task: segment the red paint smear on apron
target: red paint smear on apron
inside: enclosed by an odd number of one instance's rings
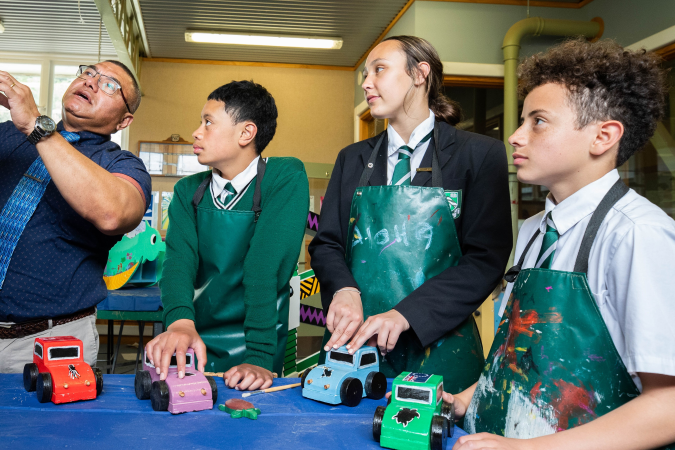
[[[539,323],[562,323],[562,316],[558,313],[546,313],[542,319],[536,311],[532,310],[520,311],[520,303],[519,299],[514,299],[511,313],[509,319],[509,324],[506,341],[501,345],[496,353],[496,356],[506,355],[506,361],[503,361],[501,367],[508,365],[516,366],[517,360],[517,356],[515,350],[515,340],[522,334],[532,337],[534,333],[530,326]]]
[[[551,404],[559,415],[558,418],[558,431],[566,430],[569,426],[569,419],[578,415],[583,415],[584,412],[594,416],[595,400],[593,395],[584,388],[576,386],[563,380],[551,380],[558,388],[560,392],[560,397],[552,401]]]
[[[541,390],[540,390],[542,383],[541,381],[538,381],[530,391],[530,395],[532,403],[536,405],[536,397],[540,396],[541,394]]]

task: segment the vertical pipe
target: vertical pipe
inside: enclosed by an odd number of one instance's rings
[[[551,19],[545,19],[538,17],[522,19],[513,25],[507,32],[504,38],[502,47],[504,58],[504,105],[503,134],[504,143],[506,147],[509,164],[509,187],[511,203],[512,231],[514,239],[514,246],[509,261],[509,267],[513,265],[516,238],[518,233],[518,183],[515,167],[512,163],[512,157],[513,149],[508,142],[509,137],[513,134],[518,127],[518,98],[517,87],[518,83],[516,70],[518,63],[521,39],[526,35],[573,36],[583,36],[597,39],[601,36],[604,26],[600,17],[587,22]]]

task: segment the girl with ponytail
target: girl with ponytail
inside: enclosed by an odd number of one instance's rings
[[[484,366],[483,351],[473,314],[500,282],[512,247],[506,151],[502,142],[454,128],[461,118],[460,106],[443,95],[443,65],[434,47],[426,40],[412,36],[394,36],[383,41],[372,50],[366,60],[362,87],[373,117],[390,120],[387,130],[375,137],[347,146],[338,156],[324,201],[318,233],[310,245],[311,264],[319,280],[327,327],[323,351],[340,351],[352,353],[364,344],[377,346],[381,354],[380,371],[393,378],[403,371],[432,373],[444,376],[444,390],[457,393],[474,383]]]

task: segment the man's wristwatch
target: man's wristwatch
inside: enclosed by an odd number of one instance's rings
[[[38,142],[44,137],[51,135],[56,129],[56,123],[49,117],[45,115],[42,115],[36,118],[35,126],[33,131],[27,138],[29,142],[34,145]]]

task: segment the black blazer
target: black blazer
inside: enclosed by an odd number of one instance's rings
[[[491,138],[457,129],[444,122],[439,122],[439,160],[442,172],[444,190],[462,190],[461,214],[455,223],[463,256],[457,265],[428,280],[404,299],[394,308],[406,318],[423,346],[427,346],[457,326],[479,307],[502,279],[512,247],[512,239],[507,160],[504,143]],[[348,286],[358,287],[345,261],[345,251],[352,198],[368,159],[380,135],[346,147],[339,153],[322,206],[318,231],[310,245],[311,265],[320,283],[323,309],[327,313],[335,291]],[[387,136],[385,135],[368,185],[385,185],[387,181]],[[411,185],[431,187],[431,172],[416,172]],[[431,158],[434,141],[433,137],[419,167],[431,167]]]

